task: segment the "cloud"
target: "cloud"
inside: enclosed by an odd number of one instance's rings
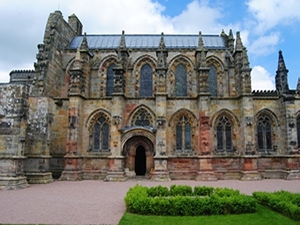
[[[296,0],[283,0],[285,1],[279,0],[249,0],[247,3],[249,11],[257,21],[257,26],[255,30],[261,33],[263,33],[268,30],[278,25],[289,25],[296,21],[300,21],[300,14],[299,10],[300,6],[300,1]]]
[[[272,32],[271,34],[263,36],[261,36],[256,39],[250,44],[248,48],[250,53],[254,55],[265,56],[275,52],[276,50],[275,46],[277,46],[280,41],[280,33],[278,32]]]
[[[121,31],[125,29],[125,33],[160,33],[164,31],[166,33],[173,33],[173,26],[170,21],[170,18],[163,16],[162,13],[164,7],[158,3],[148,0],[121,0],[99,1],[93,1],[93,8],[88,4],[82,4],[82,0],[74,0],[70,5],[70,9],[73,10],[83,23],[84,29],[89,33],[121,33]],[[84,23],[85,21],[93,21],[85,26]]]
[[[275,90],[274,77],[263,67],[258,65],[253,67],[251,72],[251,76],[252,90]]]

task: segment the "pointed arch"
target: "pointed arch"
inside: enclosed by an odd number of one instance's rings
[[[155,79],[156,65],[156,61],[152,56],[148,55],[143,55],[134,61],[133,66],[133,71],[134,79],[136,80],[134,90],[135,88],[135,96],[146,97],[152,97],[153,95],[153,90],[155,90],[154,86],[156,78]]]
[[[236,147],[237,143],[236,136],[235,134],[239,131],[239,121],[236,115],[231,111],[227,109],[222,109],[213,115],[211,120],[211,124],[213,128],[214,138],[215,139],[213,143],[216,155],[217,154],[229,153],[233,153],[236,151]]]
[[[208,56],[206,60],[207,66],[210,68],[208,76],[208,81],[207,79],[208,84],[208,88],[211,95],[214,96],[223,95],[224,90],[222,90],[222,88],[225,84],[224,83],[224,65],[220,59],[218,57],[214,56]]]
[[[137,126],[142,127],[154,127],[155,123],[155,114],[150,108],[145,105],[140,105],[133,110],[129,116],[128,126],[131,127]]]
[[[257,113],[255,117],[255,121],[256,129],[255,128],[256,136],[256,143],[257,151],[262,154],[270,154],[274,153],[277,145],[276,144],[276,131],[275,127],[280,125],[279,121],[277,117],[274,112],[273,112],[269,109],[262,109]]]
[[[181,109],[179,110],[173,114],[169,122],[169,126],[170,126],[173,133],[174,138],[172,141],[172,145],[175,153],[177,154],[188,153],[192,153],[195,148],[196,144],[193,140],[193,136],[195,135],[197,123],[197,119],[195,115],[190,111],[186,109]]]
[[[110,116],[107,111],[100,109],[99,109],[91,113],[86,122],[86,126],[88,127],[89,133],[89,146],[88,148],[90,152],[99,152],[103,153],[111,151],[110,150],[110,124],[111,126]]]
[[[99,68],[100,88],[100,95],[101,97],[105,96],[109,96],[113,93],[114,83],[114,74],[113,69],[116,64],[117,60],[117,59],[116,55],[112,55],[112,54],[107,56],[101,60]]]
[[[168,65],[168,72],[167,74],[168,78],[167,89],[170,96],[177,97],[186,97],[196,95],[196,77],[194,68],[195,68],[194,64],[189,58],[184,55],[181,54],[176,56],[172,59]]]
[[[216,122],[220,117],[224,115],[229,118],[231,122],[232,122],[234,126],[239,126],[240,124],[238,117],[230,110],[228,109],[222,109],[220,110],[214,114],[211,118],[211,126],[213,126],[218,122]]]

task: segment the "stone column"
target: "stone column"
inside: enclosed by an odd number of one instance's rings
[[[83,102],[84,100],[79,96],[70,96],[69,103],[68,122],[69,120],[68,129],[68,133],[66,150],[64,170],[61,175],[60,180],[82,180],[82,159],[80,145],[81,147],[81,139],[82,127],[83,125],[81,116],[83,112],[82,111],[84,103]]]
[[[49,170],[49,162],[51,157],[49,149],[50,137],[50,127],[53,120],[53,115],[51,112],[51,104],[53,104],[53,100],[47,97],[29,97],[28,101],[29,107],[29,113],[27,123],[27,127],[26,134],[27,138],[26,143],[25,155],[27,158],[25,161],[25,167],[24,169],[29,183],[48,183],[53,181],[52,174]]]
[[[28,85],[12,85],[4,85],[0,86],[0,102],[2,103],[0,106],[0,190],[8,190],[25,188],[29,186],[24,173],[24,160],[27,158],[24,156],[26,123],[27,107],[27,99],[23,97],[28,95]]]

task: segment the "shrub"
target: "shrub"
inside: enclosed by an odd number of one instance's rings
[[[194,189],[194,195],[197,196],[211,196],[212,192],[213,194],[214,189],[213,187],[201,186],[195,186]]]
[[[147,192],[149,197],[164,196],[169,196],[170,194],[169,189],[166,187],[164,187],[160,185],[159,186],[151,187],[147,189]]]
[[[237,190],[226,188],[216,188],[214,193],[219,196],[222,197],[227,197],[240,195],[240,192]]]
[[[265,192],[255,192],[254,191],[253,196],[259,203],[268,207],[275,211],[276,211],[295,220],[300,220],[300,209],[299,205],[300,199],[300,195],[298,194],[291,193],[286,191],[280,191],[278,192],[271,193]]]
[[[178,196],[176,195],[183,196],[191,196],[193,195],[193,191],[191,187],[187,185],[171,185],[170,190],[170,195],[173,196]]]
[[[195,188],[196,192],[199,196],[192,196],[192,191],[191,187],[184,185],[177,185],[179,186],[172,185],[170,189],[172,196],[166,196],[169,192],[167,188],[161,186],[149,188],[137,185],[134,187],[129,189],[124,199],[127,207],[127,211],[134,213],[142,214],[184,216],[191,216],[225,214],[229,214],[250,213],[256,211],[256,201],[253,197],[240,194],[232,189],[219,189],[215,193],[213,188]],[[293,213],[296,214],[298,210],[294,210]],[[203,196],[204,193],[208,193],[209,195]]]

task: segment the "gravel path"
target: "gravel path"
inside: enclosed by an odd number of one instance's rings
[[[0,191],[0,223],[11,224],[111,224],[116,225],[120,220],[125,210],[125,205],[123,199],[128,189],[137,184],[148,186],[162,185],[167,186],[174,184],[184,184],[192,186],[203,186],[226,187],[238,189],[243,193],[250,194],[254,191],[270,191],[285,190],[300,193],[300,181],[295,181],[277,180],[250,181],[229,180],[212,182],[184,181],[157,182],[145,181],[108,182],[98,181],[90,181],[88,180],[75,182],[67,181],[58,181],[47,184],[40,184],[32,185],[28,188],[20,190],[8,191]]]

